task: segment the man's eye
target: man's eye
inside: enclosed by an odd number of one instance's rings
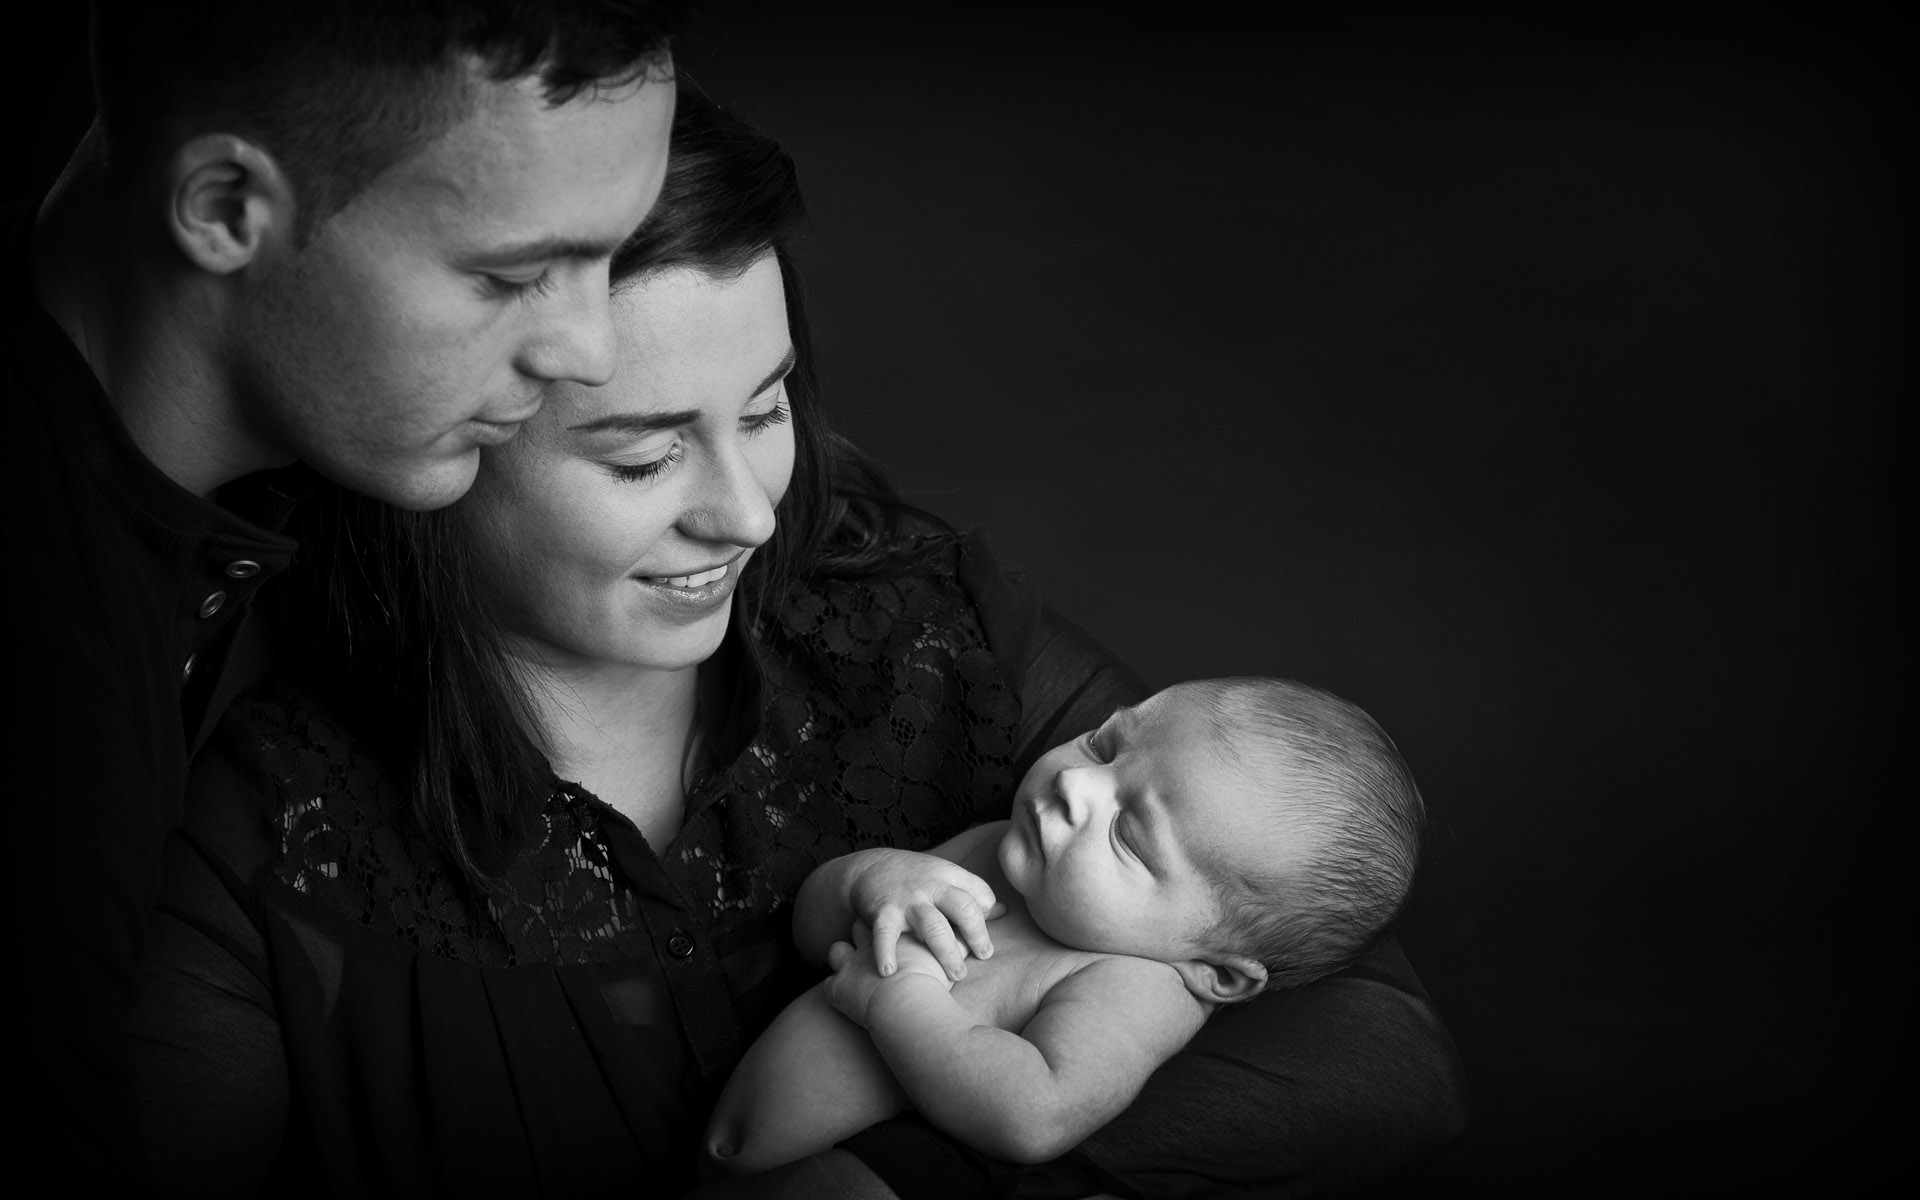
[[[491,275],[482,275],[483,287],[490,296],[504,299],[527,298],[548,293],[555,286],[551,270],[543,270],[536,276],[521,278]]]

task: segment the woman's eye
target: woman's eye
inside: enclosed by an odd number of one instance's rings
[[[636,464],[608,464],[608,468],[616,478],[624,482],[642,482],[659,476],[683,459],[685,450],[677,442],[666,454],[659,458]]]
[[[749,414],[742,418],[742,424],[750,436],[758,434],[788,421],[791,415],[788,403],[783,395],[773,408],[763,413]]]

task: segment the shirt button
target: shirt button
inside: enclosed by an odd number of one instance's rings
[[[197,656],[190,654],[184,664],[181,677],[183,683],[187,682],[191,677],[195,667]]]
[[[683,931],[675,931],[670,936],[667,943],[667,949],[675,958],[682,959],[688,958],[693,954],[695,946],[693,937]]]
[[[260,563],[250,560],[242,559],[226,564],[225,573],[228,577],[236,579],[247,579],[256,575],[261,571]]]
[[[224,591],[215,591],[206,597],[202,602],[199,608],[199,617],[208,618],[213,616],[219,612],[225,603],[227,596]]]

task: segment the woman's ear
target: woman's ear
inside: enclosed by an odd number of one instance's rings
[[[1190,993],[1203,1003],[1224,1004],[1247,1000],[1258,994],[1267,984],[1267,972],[1262,964],[1248,956],[1220,954],[1204,958],[1197,958],[1171,964],[1181,975]]]
[[[201,134],[181,144],[168,162],[168,232],[192,264],[212,274],[228,275],[251,264],[270,240],[292,237],[295,199],[291,183],[272,156],[252,141],[230,134]]]

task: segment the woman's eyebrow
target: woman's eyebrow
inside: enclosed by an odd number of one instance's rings
[[[793,346],[789,345],[785,353],[777,365],[750,391],[749,396],[757,396],[777,382],[792,370],[796,362],[796,353]]]
[[[699,420],[700,410],[679,410],[669,412],[647,413],[619,413],[606,415],[568,427],[569,432],[592,434],[615,432],[628,436],[641,436],[658,430],[678,427]],[[790,345],[776,366],[747,393],[749,397],[761,394],[791,371],[796,361],[795,349]]]
[[[689,424],[699,419],[701,412],[697,409],[666,412],[610,414],[567,427],[570,432],[592,434],[615,432],[636,437],[660,430],[674,428]]]

